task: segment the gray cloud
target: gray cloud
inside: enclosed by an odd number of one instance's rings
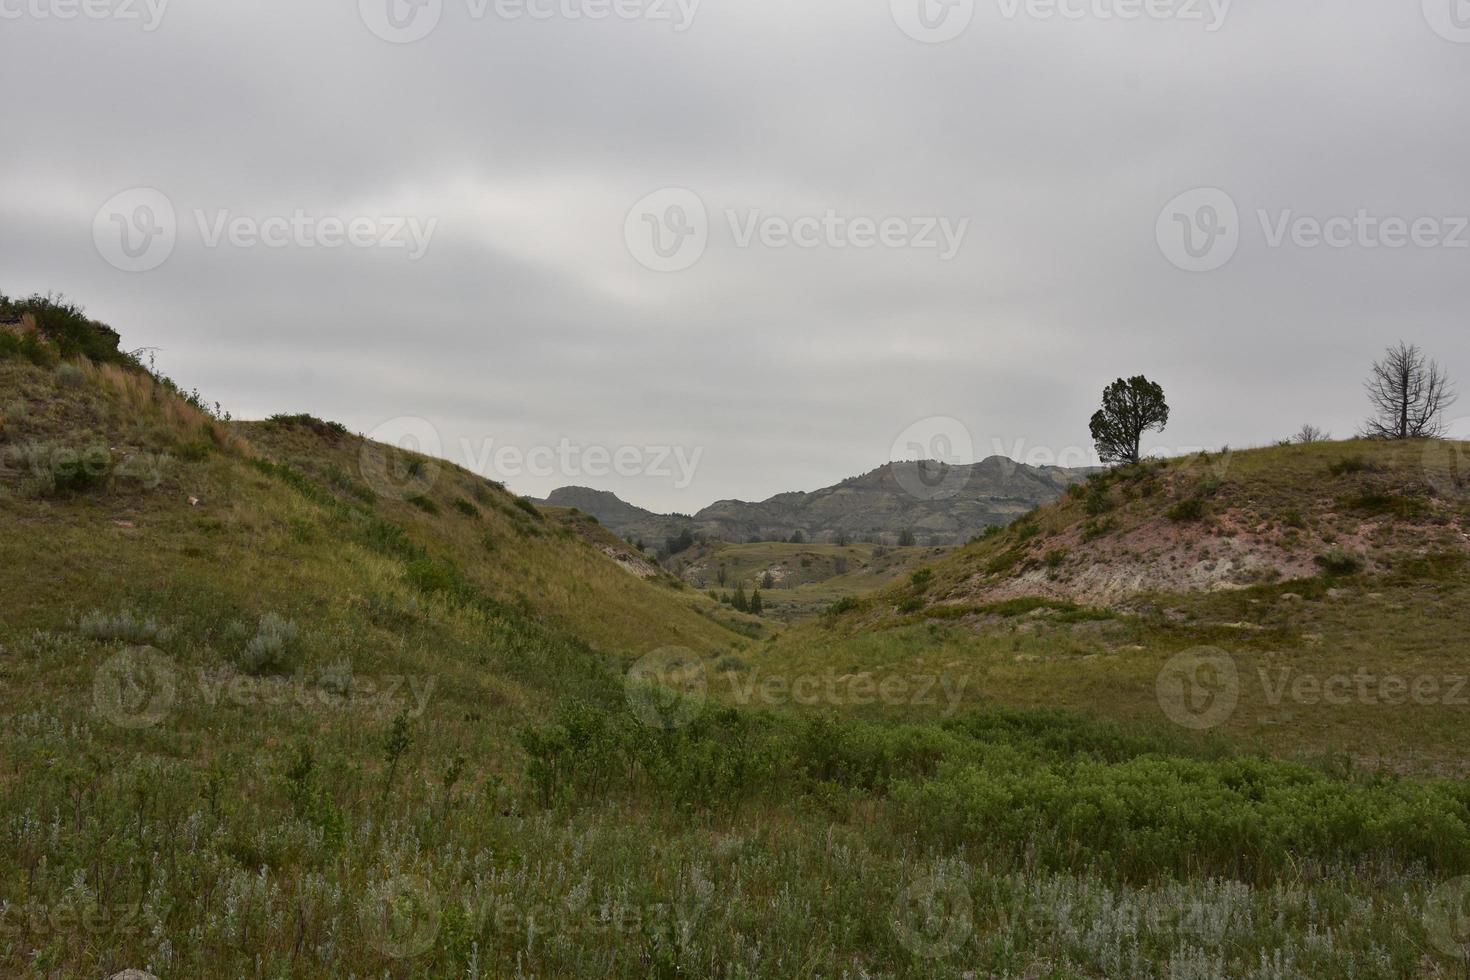
[[[691,511],[713,500],[822,486],[886,461],[897,434],[924,417],[955,416],[971,430],[976,453],[1086,446],[1086,420],[1106,382],[1141,370],[1165,384],[1175,411],[1164,445],[1264,444],[1309,420],[1347,436],[1365,409],[1358,382],[1378,349],[1401,336],[1421,343],[1462,378],[1470,373],[1463,314],[1470,296],[1470,248],[1270,247],[1258,216],[1470,216],[1463,101],[1470,82],[1470,45],[1441,38],[1418,3],[1234,4],[1217,32],[1190,21],[1006,18],[1004,0],[980,0],[970,29],[945,45],[906,37],[885,3],[704,0],[688,32],[661,22],[473,19],[466,0],[445,0],[439,26],[420,42],[394,45],[372,35],[353,4],[170,3],[154,32],[133,21],[37,18],[54,0],[0,0],[4,41],[6,152],[0,155],[0,289],[64,291],[119,328],[129,346],[157,346],[162,367],[243,415],[309,410],[367,431],[395,415],[430,418],[455,456],[463,438],[475,445],[679,445],[704,454],[689,488],[658,477],[512,476],[512,487],[536,494],[568,481],[604,486],[646,506]],[[737,247],[723,214],[945,217],[970,220],[962,251],[949,263],[924,250]],[[212,215],[413,216],[439,219],[427,254],[417,262],[390,248],[205,248],[194,211]],[[635,201],[665,186],[696,191],[712,218],[709,249],[688,271],[656,274],[633,260],[623,223]],[[178,245],[158,269],[130,274],[109,266],[93,243],[93,217],[105,200],[133,186],[163,190],[179,215]],[[1209,274],[1180,271],[1155,237],[1159,213],[1176,194],[1221,187],[1239,208],[1241,243],[1229,263]],[[1077,0],[1068,9],[1118,9],[1106,0]]]

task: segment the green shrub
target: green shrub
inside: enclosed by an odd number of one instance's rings
[[[35,323],[39,336],[54,346],[61,359],[65,360],[81,356],[100,363],[131,363],[130,358],[119,350],[119,335],[109,327],[86,317],[81,307],[71,303],[58,294],[36,295],[27,298],[7,301],[8,312],[12,315],[30,315]]]
[[[1068,549],[1064,548],[1057,548],[1047,552],[1044,557],[1044,563],[1049,570],[1054,571],[1058,570],[1065,561],[1069,553]]]
[[[273,612],[269,612],[262,616],[256,634],[246,644],[240,659],[241,668],[251,674],[279,673],[286,668],[292,645],[296,641],[298,630],[294,623]]]
[[[1050,869],[1107,868],[1133,881],[1206,874],[1269,881],[1303,860],[1350,862],[1386,858],[1457,870],[1470,860],[1466,803],[1445,784],[1357,784],[1293,763],[1248,758],[1214,761],[1142,756],[1119,762],[1038,759],[1011,745],[982,750],[974,762],[945,764],[934,779],[905,781],[894,788],[894,799],[918,828],[953,844],[972,842],[1015,860],[1025,859]]]
[[[841,598],[834,602],[826,608],[824,615],[834,617],[859,608],[860,602],[856,596],[849,595]]]
[[[516,497],[513,505],[538,520],[542,519],[542,514],[532,501],[524,497]]]
[[[453,503],[454,507],[465,516],[473,518],[477,518],[481,516],[479,509],[471,502],[463,498],[456,498]]]
[[[1014,548],[1003,552],[991,559],[985,567],[987,574],[995,575],[1002,574],[1011,570],[1024,558],[1025,552],[1020,548]]]
[[[1366,491],[1362,493],[1344,498],[1339,502],[1343,507],[1375,516],[1391,516],[1402,519],[1409,520],[1422,517],[1428,509],[1427,502],[1421,498],[1410,497],[1379,491]]]
[[[924,601],[922,597],[917,595],[911,595],[903,597],[899,600],[896,607],[899,612],[907,614],[921,611],[924,607]]]
[[[1104,485],[1095,485],[1089,490],[1084,499],[1084,510],[1089,517],[1097,517],[1114,509],[1115,506]]]
[[[49,367],[57,363],[58,357],[55,350],[44,342],[39,334],[32,332],[18,333],[0,327],[0,358],[23,358],[38,366]]]
[[[415,588],[427,594],[442,593],[458,594],[464,591],[465,586],[457,570],[447,563],[428,558],[422,558],[408,563],[405,570],[407,579]]]
[[[1380,468],[1360,455],[1354,455],[1330,464],[1329,471],[1333,476],[1341,476],[1362,473],[1380,472]]]
[[[320,436],[338,438],[346,435],[348,431],[344,424],[332,421],[326,421],[306,413],[288,414],[277,414],[270,416],[266,421],[266,425],[272,428],[304,428]]]
[[[24,465],[30,472],[37,490],[43,495],[74,493],[105,486],[113,468],[113,461],[110,451],[102,445],[83,450],[47,443],[26,445],[18,450]]]
[[[55,377],[58,384],[64,387],[79,387],[85,382],[85,374],[76,364],[64,363],[57,366],[55,370]]]
[[[1329,574],[1343,576],[1356,574],[1363,569],[1363,559],[1337,546],[1335,546],[1322,554],[1316,557],[1315,562]]]
[[[1205,504],[1203,499],[1198,497],[1190,497],[1178,502],[1166,512],[1170,520],[1177,522],[1200,521],[1205,515]]]
[[[408,498],[407,502],[413,506],[426,513],[433,515],[437,515],[441,512],[438,506],[432,499],[420,494]]]
[[[165,644],[172,638],[172,630],[150,617],[145,617],[130,610],[124,609],[114,614],[107,614],[97,609],[85,614],[75,623],[75,628],[89,639],[107,642],[120,642],[138,645]]]

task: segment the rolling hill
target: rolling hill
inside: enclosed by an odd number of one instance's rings
[[[537,506],[446,462],[372,443],[306,414],[234,422],[118,351],[117,336],[64,304],[1,301],[0,459],[0,974],[21,977],[724,977],[1385,977],[1460,975],[1470,834],[1463,693],[1467,585],[1463,486],[1449,445],[1352,444],[1237,453],[1226,469],[1182,459],[1104,475],[1021,521],[960,549],[867,555],[868,570],[894,584],[843,600],[817,621],[778,633],[653,566],[584,513]],[[844,549],[788,545],[717,548],[732,575],[784,567],[796,581]]]
[[[578,487],[559,488],[546,499],[551,505],[578,508],[593,515],[621,536],[654,545],[683,532],[733,542],[789,540],[797,531],[811,542],[831,542],[839,537],[894,545],[904,531],[912,532],[920,543],[937,545],[959,543],[994,526],[1005,524],[1039,505],[1053,500],[1094,470],[1030,466],[996,455],[974,464],[947,466],[933,461],[888,463],[862,475],[816,491],[784,493],[757,503],[730,500],[716,502],[691,516],[655,514],[632,505],[610,493]]]
[[[1466,772],[1461,697],[1449,695],[1470,676],[1461,639],[1470,621],[1470,445],[1435,441],[1357,441],[1288,446],[1154,461],[1101,473],[1023,520],[946,554],[898,584],[850,603],[847,610],[784,636],[762,654],[776,660],[890,671],[937,666],[974,679],[969,689],[982,701],[1095,710],[1136,721],[1162,718],[1157,687],[1172,657],[1197,649],[1222,651],[1238,684],[1239,707],[1212,727],[1289,752],[1346,752],[1364,765],[1397,771]],[[1438,690],[1434,699],[1395,711],[1373,692],[1385,677]],[[1328,683],[1352,690],[1348,698],[1293,694],[1299,681],[1306,692]]]

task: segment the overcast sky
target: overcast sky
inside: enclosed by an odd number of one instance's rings
[[[565,483],[600,486],[648,508],[692,511],[715,500],[823,487],[929,444],[977,459],[995,453],[1082,463],[1089,417],[1109,380],[1142,372],[1164,385],[1174,412],[1161,447],[1266,444],[1309,421],[1347,436],[1366,410],[1360,382],[1371,359],[1399,337],[1418,342],[1462,380],[1470,377],[1470,3],[1459,0],[1174,1],[1038,0],[542,0],[207,0],[1,0],[0,291],[61,291],[122,332],[126,348],[155,347],[160,368],[244,418],[301,410],[387,435],[426,420],[446,454],[537,496]],[[623,453],[618,476],[590,446]]]

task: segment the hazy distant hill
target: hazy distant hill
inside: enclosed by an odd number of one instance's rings
[[[784,493],[761,502],[719,501],[691,516],[659,515],[627,503],[611,493],[579,487],[558,488],[547,499],[548,505],[580,508],[623,537],[642,538],[651,546],[683,531],[731,541],[788,539],[798,530],[810,541],[829,541],[843,534],[855,540],[875,539],[893,543],[905,530],[913,532],[920,543],[960,543],[991,526],[1007,524],[1029,510],[1059,498],[1069,486],[1085,478],[1092,470],[1028,466],[997,455],[975,464],[950,467],[934,462],[892,463],[818,491]]]

